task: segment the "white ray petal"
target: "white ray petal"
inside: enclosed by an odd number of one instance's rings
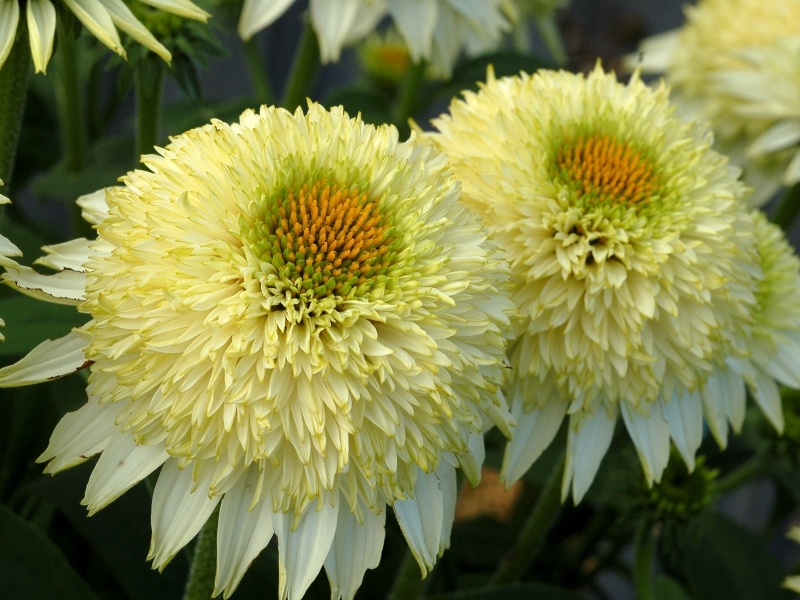
[[[19,2],[16,0],[0,0],[0,69],[9,55],[15,41],[17,28],[19,20]]]
[[[522,477],[550,444],[557,433],[564,418],[568,404],[561,398],[559,393],[551,394],[541,409],[537,408],[528,414],[523,411],[519,402],[515,403],[512,414],[518,421],[511,440],[507,445],[501,472],[501,479],[508,488]]]
[[[64,243],[41,247],[48,255],[39,258],[34,261],[34,264],[43,265],[58,271],[67,269],[78,272],[85,272],[84,263],[88,261],[93,252],[90,247],[91,241],[85,238],[78,238]]]
[[[26,266],[18,265],[14,266],[6,266],[7,271],[0,279],[4,283],[31,297],[57,304],[74,305],[80,304],[84,298],[86,277],[84,273],[68,270],[49,275],[43,275]]]
[[[376,568],[379,563],[385,537],[386,506],[378,516],[366,508],[363,512],[364,520],[363,526],[350,511],[347,503],[340,499],[336,534],[324,564],[331,584],[331,600],[352,600],[361,584],[366,570]]]
[[[782,434],[784,426],[784,420],[779,387],[769,374],[765,373],[761,368],[756,367],[754,376],[751,385],[751,389],[754,398],[761,410],[779,434]]]
[[[800,179],[800,150],[794,154],[794,155],[786,169],[783,175],[782,180],[783,183],[788,186],[792,185]]]
[[[670,434],[689,471],[693,472],[695,465],[695,454],[702,441],[703,425],[703,414],[701,397],[699,392],[695,391],[691,393],[687,392],[682,395],[674,393],[669,402],[663,402],[662,409],[664,417],[669,424]]]
[[[632,70],[639,67],[643,73],[664,73],[668,68],[674,53],[680,42],[680,30],[673,30],[646,38],[640,45],[639,52],[624,56],[624,64],[627,69]]]
[[[99,404],[96,398],[89,398],[88,403],[76,411],[68,413],[59,421],[50,437],[48,448],[37,458],[37,462],[50,461],[43,471],[53,474],[81,463],[105,448],[116,430],[115,419],[119,410],[119,405],[111,403]]]
[[[438,0],[386,0],[394,22],[407,42],[409,52],[413,60],[417,62],[423,58],[427,59],[431,58],[433,32],[436,25],[438,14]]]
[[[779,122],[770,128],[750,145],[747,151],[747,155],[752,157],[784,149],[800,141],[800,120],[793,119]]]
[[[728,393],[719,400],[724,413],[734,432],[738,434],[741,430],[745,418],[746,408],[746,385],[744,380],[741,375],[732,369],[728,368],[721,371],[721,376],[725,377]]]
[[[94,36],[116,53],[124,57],[127,55],[123,48],[116,29],[108,12],[98,0],[62,0],[66,5]]]
[[[654,402],[649,404],[650,416],[643,416],[627,402],[622,402],[621,406],[623,418],[630,436],[636,447],[649,487],[655,482],[660,482],[663,471],[666,467],[669,460],[670,444],[669,425],[662,415],[660,403]]]
[[[212,16],[189,0],[139,0],[143,3],[153,7],[176,15],[195,20],[205,22]]]
[[[82,218],[91,224],[97,225],[102,222],[109,213],[109,209],[106,200],[106,187],[91,193],[81,196],[76,200],[76,204],[82,208]]]
[[[12,260],[3,260],[4,257],[21,256],[22,254],[20,249],[4,236],[0,235],[0,266],[12,266],[10,267],[18,266],[16,262]]]
[[[72,332],[63,337],[53,340],[46,340],[37,346],[18,362],[0,369],[0,388],[7,387],[14,387],[38,383],[68,375],[77,371],[86,366],[86,359],[84,353],[86,342]]]
[[[571,414],[565,472],[562,487],[562,502],[566,499],[571,486],[575,505],[579,503],[589,488],[606,453],[612,439],[616,422],[616,406],[612,414],[601,404],[592,415],[581,415],[577,413]]]
[[[100,0],[101,3],[108,12],[114,25],[167,62],[170,62],[172,57],[168,49],[159,42],[142,23],[138,20],[125,3],[120,0]]]
[[[217,570],[213,596],[223,593],[226,599],[234,592],[250,564],[267,545],[274,534],[271,500],[268,494],[254,507],[248,511],[257,488],[260,475],[257,465],[252,465],[247,472],[225,495],[222,501],[219,517],[217,544]]]
[[[480,483],[482,471],[482,467],[485,457],[485,451],[484,438],[483,434],[470,433],[468,440],[468,446],[467,451],[463,455],[459,457],[459,464],[466,477],[470,484],[474,487]]]
[[[457,497],[457,480],[455,467],[443,460],[440,464],[435,473],[439,479],[439,486],[442,492],[443,514],[442,522],[440,534],[439,557],[443,554],[444,550],[450,547],[450,541],[452,528],[454,520]]]
[[[444,513],[443,493],[440,484],[440,479],[435,472],[425,473],[418,467],[417,478],[414,487],[415,498],[395,501],[394,508],[399,524],[409,546],[420,567],[422,578],[433,568],[440,551],[441,535]]]
[[[56,24],[56,11],[50,0],[28,0],[26,14],[31,51],[35,72],[45,72],[52,53]]]
[[[152,559],[154,568],[162,571],[176,553],[198,533],[220,500],[220,495],[209,498],[207,486],[200,485],[194,493],[190,492],[193,485],[192,467],[188,467],[182,470],[178,468],[178,459],[171,458],[164,463],[153,493],[151,519],[152,537],[148,560]]]
[[[245,0],[238,26],[238,32],[241,38],[248,41],[254,34],[270,25],[285,12],[295,0]]]
[[[721,449],[723,449],[727,446],[728,434],[728,424],[726,412],[720,399],[731,393],[727,386],[729,382],[727,377],[721,375],[720,370],[715,370],[715,373],[708,380],[701,393],[704,415],[707,423],[711,432]]]
[[[337,62],[340,58],[342,46],[351,28],[358,13],[362,0],[314,0],[310,5],[310,14],[312,23],[319,39],[321,62]]]
[[[279,541],[280,559],[279,563],[280,573],[280,587],[279,596],[283,599],[300,600],[316,577],[322,567],[331,547],[336,532],[339,509],[324,502],[318,511],[312,502],[299,518],[296,528],[291,530],[295,520],[294,513],[276,513],[273,517],[274,528]]]
[[[777,380],[785,385],[795,388],[800,388],[800,339],[795,335],[791,336],[783,336],[778,344],[779,350],[767,361],[759,362],[758,366]]]
[[[119,431],[112,436],[91,474],[82,503],[87,506],[90,516],[113,501],[164,463],[170,457],[162,444],[147,446],[136,444],[132,431],[123,432]]]

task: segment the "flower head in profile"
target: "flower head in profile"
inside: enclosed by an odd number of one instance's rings
[[[449,75],[460,53],[465,50],[468,55],[477,55],[494,49],[499,45],[503,33],[509,26],[501,10],[502,0],[483,0],[479,2],[465,2],[458,0],[424,0],[420,2],[409,2],[405,0],[359,0],[343,3],[338,0],[310,0],[310,19],[320,43],[320,54],[323,62],[338,61],[343,47],[361,39],[373,31],[380,20],[389,15],[402,35],[414,62],[424,59],[430,62],[432,74],[443,77]],[[276,20],[293,4],[294,0],[245,0],[239,24],[239,35],[246,40]]]
[[[198,531],[219,503],[217,592],[230,595],[251,562],[275,533],[280,541],[282,597],[300,598],[324,564],[336,597],[352,598],[367,568],[377,566],[383,544],[386,513],[391,506],[424,574],[448,544],[455,506],[457,465],[475,482],[483,459],[483,419],[508,433],[510,416],[498,390],[504,377],[505,331],[514,308],[506,290],[509,272],[475,216],[459,202],[459,188],[442,153],[414,140],[401,144],[393,126],[373,127],[312,104],[306,114],[265,107],[230,126],[218,121],[176,137],[159,154],[142,158],[150,170],[128,173],[121,186],[81,200],[87,219],[97,223],[98,241],[84,244],[84,259],[69,262],[77,247],[49,247],[48,263],[64,270],[48,278],[22,268],[8,270],[6,280],[34,296],[50,291],[57,301],[73,296],[92,321],[58,342],[46,342],[18,364],[0,371],[0,385],[20,385],[91,363],[88,404],[60,421],[42,458],[55,473],[102,451],[83,500],[94,513],[161,465],[153,497],[153,567],[162,568]]]
[[[96,38],[116,53],[125,56],[125,51],[119,36],[118,29],[167,61],[171,61],[171,54],[138,19],[123,0],[63,0],[66,6]],[[0,0],[0,69],[8,57],[17,38],[21,15],[24,9],[32,58],[36,72],[45,72],[53,50],[56,28],[56,9],[51,0],[28,0],[25,4],[15,0]],[[206,21],[210,15],[188,0],[136,0],[160,10],[191,19]]]
[[[515,482],[551,442],[565,416],[569,419],[568,452],[562,492],[580,500],[588,488],[609,445],[620,413],[637,450],[648,482],[658,481],[669,459],[671,437],[691,469],[702,434],[702,412],[720,411],[719,404],[727,400],[709,394],[705,405],[698,394],[728,356],[745,356],[742,340],[748,333],[759,270],[753,239],[753,221],[740,202],[745,190],[724,157],[711,150],[711,135],[697,123],[680,121],[669,104],[667,88],[650,89],[635,76],[624,86],[598,66],[587,76],[548,71],[497,80],[491,76],[483,89],[451,104],[450,113],[433,121],[438,131],[429,137],[448,154],[463,186],[463,201],[483,215],[489,231],[506,252],[515,285],[515,300],[525,322],[510,354],[513,370],[508,397],[518,424],[504,460],[503,476],[508,484]]]
[[[630,57],[630,64],[639,66],[645,72],[664,73],[673,91],[673,97],[683,112],[701,114],[711,121],[720,149],[731,155],[733,161],[743,167],[746,181],[757,189],[750,202],[759,205],[767,200],[781,183],[792,183],[800,177],[800,159],[792,161],[795,152],[782,152],[785,148],[796,145],[798,90],[793,79],[798,72],[797,41],[792,41],[800,31],[800,3],[780,0],[703,0],[686,10],[687,24],[680,29],[645,40],[636,56]]]
[[[9,239],[4,236],[0,235],[0,267],[8,266],[12,266],[16,264],[10,257],[20,256],[22,254],[18,247],[12,243]],[[7,204],[11,201],[5,196],[0,193],[0,205]],[[0,327],[5,325],[4,321],[0,317]],[[0,342],[5,339],[2,333],[0,333]],[[3,187],[3,181],[0,179],[0,187]]]

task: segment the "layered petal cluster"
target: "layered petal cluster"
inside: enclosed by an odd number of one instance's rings
[[[384,17],[390,16],[405,40],[412,58],[416,62],[423,59],[430,61],[432,72],[438,76],[448,76],[460,53],[465,50],[468,55],[477,55],[496,48],[509,25],[501,11],[502,0],[345,0],[310,0],[310,19],[319,39],[322,62],[338,61],[343,47],[361,39],[371,32]],[[245,0],[239,24],[239,35],[246,40],[276,20],[293,4],[294,0]]]
[[[514,308],[510,296],[508,267],[474,215],[459,202],[460,191],[443,153],[415,140],[399,144],[396,128],[371,126],[312,104],[306,114],[265,107],[230,125],[218,121],[176,137],[159,154],[142,158],[149,170],[128,173],[121,186],[81,199],[85,217],[97,223],[98,239],[48,248],[47,264],[83,276],[85,290],[77,303],[93,320],[61,341],[45,343],[16,365],[0,370],[0,385],[25,383],[90,363],[89,403],[60,421],[41,460],[50,461],[47,470],[55,473],[102,451],[83,500],[93,513],[161,466],[153,497],[151,553],[154,567],[162,568],[198,531],[219,503],[217,593],[231,594],[250,563],[275,534],[280,542],[281,597],[300,598],[324,564],[336,598],[353,598],[365,571],[379,561],[387,510],[392,507],[424,575],[448,544],[456,498],[456,466],[477,482],[483,461],[483,423],[494,423],[508,434],[511,417],[499,391],[504,377],[506,331]],[[6,282],[35,296],[47,292],[33,273],[19,269],[7,272]]]
[[[9,239],[4,236],[0,235],[0,267],[12,266],[17,263],[9,257],[21,256],[21,252],[17,246],[12,243]],[[1,194],[0,195],[0,205],[11,203],[9,199]],[[5,325],[4,321],[0,317],[0,327]],[[4,336],[0,332],[0,341],[4,341]],[[0,187],[2,187],[3,183],[0,179]]]
[[[492,75],[480,91],[453,102],[449,113],[433,121],[438,131],[429,138],[450,156],[456,176],[462,181],[464,202],[482,214],[490,232],[505,251],[516,287],[515,301],[526,322],[511,350],[512,378],[508,395],[518,425],[505,457],[502,475],[508,484],[515,482],[551,442],[565,417],[569,419],[568,452],[562,492],[580,500],[588,488],[609,445],[620,413],[637,450],[648,482],[658,481],[669,459],[671,437],[691,470],[702,435],[703,412],[710,421],[726,414],[729,398],[707,382],[721,372],[743,386],[740,375],[727,369],[725,359],[745,359],[761,275],[752,217],[742,203],[745,189],[737,180],[738,171],[711,148],[712,136],[700,123],[681,121],[669,104],[667,88],[650,89],[635,74],[626,86],[598,67],[588,76],[549,71],[496,80]]]
[[[137,18],[123,0],[62,0],[66,6],[96,38],[116,53],[124,57],[125,53],[119,36],[118,29],[167,61],[171,61],[171,54]],[[51,0],[32,0],[22,3],[17,0],[0,0],[0,69],[7,58],[16,40],[21,13],[24,9],[32,58],[36,72],[45,72],[53,50],[56,28],[56,9]],[[180,16],[205,22],[210,15],[189,0],[140,0],[143,4]]]
[[[701,114],[712,122],[719,148],[731,156],[733,161],[744,168],[745,180],[757,189],[751,198],[751,204],[764,203],[782,183],[791,184],[800,179],[800,159],[793,160],[798,140],[797,109],[800,89],[795,82],[799,68],[797,54],[800,32],[800,3],[781,0],[701,0],[697,5],[686,9],[687,24],[681,29],[647,39],[641,45],[639,54],[631,57],[629,63],[651,73],[664,73],[673,90],[673,96],[683,112]],[[783,151],[792,146],[792,152]]]

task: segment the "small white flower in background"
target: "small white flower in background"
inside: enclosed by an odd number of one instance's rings
[[[21,251],[8,239],[4,236],[0,235],[0,267],[8,266],[12,266],[17,263],[9,258],[21,256]],[[0,195],[0,205],[10,203],[9,199],[1,194]],[[0,326],[4,326],[5,324],[1,317],[0,320]],[[0,341],[4,341],[4,336],[0,332]],[[4,184],[0,179],[0,187]]]
[[[25,267],[8,268],[3,281],[33,297],[80,306],[93,320],[63,338],[44,342],[16,364],[0,369],[0,388],[35,383],[89,366],[88,404],[60,420],[41,459],[52,474],[101,453],[87,486],[84,502],[93,514],[161,466],[153,496],[151,560],[159,570],[194,536],[219,504],[217,593],[232,594],[251,562],[276,534],[280,543],[281,599],[299,600],[324,565],[335,598],[352,599],[367,569],[377,567],[383,546],[385,514],[392,508],[424,576],[449,544],[455,508],[457,466],[476,485],[484,457],[483,432],[492,422],[508,435],[512,417],[498,390],[504,380],[506,338],[514,308],[509,296],[509,269],[475,216],[459,202],[460,190],[443,153],[413,139],[400,144],[395,127],[375,127],[313,103],[306,114],[265,107],[230,125],[218,121],[172,138],[170,145],[142,159],[149,169],[128,173],[122,185],[81,198],[85,219],[97,225],[97,241],[81,239],[49,247],[39,263],[59,270],[46,276]]]
[[[686,8],[687,23],[680,29],[648,38],[642,42],[639,53],[626,58],[629,68],[639,67],[645,73],[663,73],[672,89],[672,97],[683,114],[689,116],[699,113],[711,121],[718,149],[730,156],[733,162],[744,169],[744,180],[756,190],[749,200],[752,205],[761,205],[775,193],[781,184],[790,185],[800,180],[800,158],[797,153],[800,136],[800,85],[797,81],[800,70],[799,42],[800,34],[800,2],[793,0],[701,0],[697,5]]]
[[[61,0],[95,37],[117,54],[125,55],[117,28],[167,61],[171,61],[171,54],[134,15],[123,0]],[[51,0],[28,0],[24,5],[25,15],[32,57],[36,72],[45,72],[52,53],[56,30],[56,10]],[[15,42],[21,14],[20,0],[0,0],[0,69],[7,58]],[[160,10],[191,19],[206,21],[210,15],[188,0],[136,0]]]
[[[334,62],[339,60],[342,48],[361,39],[374,30],[380,20],[389,15],[404,38],[414,61],[428,60],[435,76],[448,76],[462,50],[471,55],[485,53],[497,47],[509,25],[501,11],[502,0],[310,0],[310,20],[319,39],[322,62]],[[285,12],[295,0],[245,0],[239,24],[239,34],[245,40],[272,23]]]

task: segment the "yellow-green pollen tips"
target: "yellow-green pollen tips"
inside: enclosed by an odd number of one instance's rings
[[[583,135],[574,140],[566,139],[558,149],[555,162],[556,178],[567,186],[581,199],[586,199],[591,204],[634,205],[653,196],[659,190],[659,179],[650,161],[638,150],[603,133],[594,135]]]
[[[290,286],[298,286],[319,299],[333,295],[343,297],[353,296],[359,297],[376,284],[383,283],[391,270],[396,256],[390,226],[386,217],[379,209],[378,202],[370,199],[356,188],[331,184],[322,179],[294,190],[289,189],[270,204],[264,218],[248,236],[255,252],[261,259],[271,263],[278,271],[282,279]]]

